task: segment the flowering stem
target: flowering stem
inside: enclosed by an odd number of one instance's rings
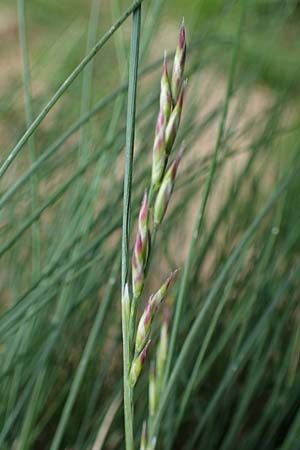
[[[139,3],[133,12],[129,74],[127,115],[125,160],[124,183],[123,212],[122,241],[122,324],[123,350],[123,380],[124,410],[125,440],[125,446],[126,450],[134,450],[133,423],[133,393],[129,378],[130,368],[130,332],[129,327],[130,321],[128,301],[124,301],[125,286],[127,281],[128,275],[129,233],[130,235],[130,212],[131,196],[132,174],[135,126],[136,102],[137,79],[139,51],[140,35],[141,7]]]

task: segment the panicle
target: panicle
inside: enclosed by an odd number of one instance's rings
[[[183,144],[175,160],[168,164],[170,154],[174,145],[180,124],[186,84],[184,80],[184,71],[186,55],[186,44],[184,20],[181,27],[173,64],[172,77],[169,78],[167,63],[167,55],[165,51],[160,84],[160,93],[159,110],[156,123],[153,151],[151,183],[148,199],[147,193],[144,194],[138,217],[138,228],[132,256],[132,294],[130,299],[128,286],[126,282],[122,296],[122,305],[128,330],[129,355],[126,371],[132,391],[140,376],[151,341],[151,326],[158,308],[166,296],[170,285],[178,270],[173,271],[167,278],[155,294],[150,296],[136,328],[136,314],[138,301],[142,293],[145,277],[149,267],[147,261],[157,228],[161,223],[167,210],[174,186],[177,172],[183,153]],[[156,355],[156,360],[151,363],[149,374],[149,419],[143,423],[140,445],[140,450],[156,450],[157,435],[153,435],[153,422],[159,403],[159,397],[162,393],[165,381],[165,367],[168,349],[168,315],[167,308],[165,308]]]
[[[148,202],[147,193],[145,193],[143,199],[139,214],[137,235],[133,251],[132,264],[132,285],[133,295],[135,298],[139,298],[144,284],[144,270],[147,258],[148,244]]]
[[[183,152],[183,146],[182,146],[177,157],[173,162],[164,176],[155,201],[154,210],[154,225],[157,227],[162,221],[167,209],[174,186],[177,171]]]
[[[131,367],[129,376],[130,382],[132,388],[134,387],[139,377],[146,358],[149,346],[151,342],[151,340],[149,340],[141,352],[133,361]]]
[[[185,32],[184,19],[180,30],[178,43],[174,59],[172,76],[171,87],[172,97],[173,101],[173,105],[176,105],[178,97],[183,80],[184,69],[186,56],[186,43]]]

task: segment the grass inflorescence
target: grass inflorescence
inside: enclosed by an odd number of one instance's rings
[[[14,9],[10,1],[0,5],[7,27],[0,34],[7,47],[0,74],[6,88],[1,100],[0,211],[1,302],[0,311],[0,450],[78,450],[125,449],[161,450],[206,448],[210,450],[297,449],[300,411],[299,214],[299,136],[297,63],[285,66],[291,34],[297,34],[299,8],[295,1],[270,6],[256,2],[188,2],[178,40],[179,14],[170,0],[65,2],[17,1]],[[10,57],[16,55],[20,70],[10,70]]]

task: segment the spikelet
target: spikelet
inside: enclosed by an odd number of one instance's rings
[[[144,346],[147,341],[150,334],[151,326],[154,314],[152,302],[152,297],[150,297],[147,303],[144,311],[139,322],[136,335],[135,348],[135,353],[138,354]]]
[[[161,80],[160,97],[160,111],[163,115],[166,123],[168,122],[170,116],[172,105],[172,97],[169,78],[167,66],[167,55],[166,50],[164,54],[163,68]]]
[[[137,328],[135,344],[135,354],[139,354],[146,343],[149,337],[151,329],[152,322],[158,307],[165,297],[167,293],[169,287],[177,272],[177,270],[170,274],[166,280],[157,292],[149,298],[144,311],[142,315]]]
[[[170,86],[167,68],[167,58],[165,53],[164,57],[162,77],[161,76],[160,99],[160,108],[156,124],[155,137],[153,149],[152,170],[152,184],[155,188],[159,187],[163,174],[165,166],[166,157],[165,144],[165,136],[167,124],[168,123],[171,111],[172,103]]]
[[[176,104],[183,80],[184,69],[186,56],[186,43],[185,32],[184,19],[180,30],[178,43],[174,59],[172,76],[171,87],[172,97],[174,106]]]
[[[177,133],[179,128],[182,110],[183,104],[184,94],[187,82],[186,80],[182,85],[179,97],[175,106],[172,112],[166,128],[165,135],[165,150],[167,157],[170,154],[176,138]]]
[[[150,346],[151,340],[149,340],[141,352],[134,360],[132,363],[129,376],[130,382],[132,388],[134,387],[139,377],[146,358],[149,346]]]
[[[144,284],[144,270],[147,258],[148,244],[148,200],[147,195],[145,192],[140,210],[138,222],[138,228],[136,240],[134,247],[133,253],[132,264],[132,285],[133,295],[135,298],[139,298]]]
[[[162,221],[167,209],[174,186],[175,182],[176,175],[179,164],[182,157],[183,147],[181,148],[178,155],[171,165],[164,177],[161,185],[157,195],[154,207],[154,225],[157,227]]]
[[[160,288],[152,297],[151,301],[152,305],[152,309],[156,311],[158,307],[163,300],[164,300],[167,293],[169,287],[174,278],[178,271],[178,269],[176,269],[169,275],[163,284]]]

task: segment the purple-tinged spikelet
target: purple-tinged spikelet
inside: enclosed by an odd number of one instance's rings
[[[179,39],[174,59],[172,76],[171,87],[172,97],[174,106],[176,104],[183,80],[184,69],[186,56],[186,44],[185,31],[184,20],[183,20],[179,35]]]
[[[151,340],[149,340],[141,352],[134,360],[131,367],[129,376],[132,389],[134,387],[139,377],[146,358],[149,346],[150,346]]]
[[[160,111],[163,115],[166,123],[168,122],[170,116],[172,105],[172,98],[169,78],[167,66],[167,55],[166,50],[164,54],[163,68],[161,80],[160,97]]]
[[[178,99],[174,108],[172,112],[166,128],[165,137],[165,150],[167,155],[170,154],[176,138],[177,133],[179,128],[182,110],[183,104],[184,94],[187,82],[186,80],[182,85]]]
[[[165,160],[166,156],[165,147],[165,133],[167,124],[169,120],[170,115],[172,106],[172,102],[170,85],[167,67],[167,56],[165,52],[164,58],[162,75],[161,79],[160,94],[160,108],[156,124],[155,139],[153,149],[152,178],[152,184],[154,187],[158,187],[161,181],[161,180],[165,166]]]
[[[166,155],[165,146],[165,140],[166,124],[165,117],[160,110],[158,117],[156,125],[155,139],[153,148],[152,169],[152,175],[151,182],[154,187],[159,187],[165,166]]]
[[[156,311],[158,307],[162,302],[164,300],[170,285],[178,271],[178,269],[174,270],[176,271],[171,272],[171,273],[167,278],[163,284],[159,289],[151,298],[151,302],[152,306],[151,310]]]
[[[144,311],[139,322],[136,335],[135,349],[135,353],[139,354],[147,341],[150,333],[151,327],[152,322],[154,314],[152,302],[152,295],[148,300]]]
[[[144,270],[146,262],[147,257],[148,245],[148,200],[147,195],[145,192],[140,210],[138,222],[138,230],[133,252],[132,265],[132,285],[133,295],[135,298],[139,298],[144,284]]]
[[[164,299],[167,293],[169,287],[177,272],[177,270],[171,273],[163,284],[155,294],[150,296],[147,302],[146,306],[142,315],[139,321],[136,334],[135,347],[135,354],[139,354],[144,347],[149,337],[151,329],[152,322],[156,312],[159,306]]]
[[[178,155],[169,168],[164,177],[161,185],[157,195],[154,207],[154,225],[157,227],[162,221],[167,209],[174,186],[177,170],[182,157],[183,151],[183,145],[178,154]]]

